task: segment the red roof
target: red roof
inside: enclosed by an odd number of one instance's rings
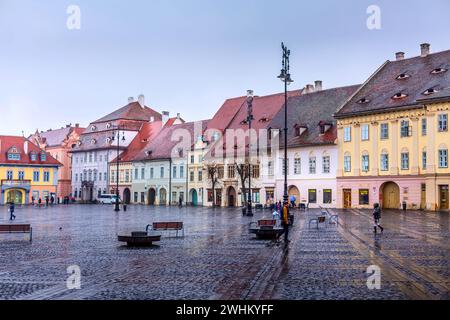
[[[17,165],[25,165],[48,166],[61,166],[63,165],[49,154],[49,153],[42,150],[37,146],[24,137],[16,136],[0,136],[0,164]],[[19,155],[20,153],[20,160],[9,160],[7,155],[14,147]],[[32,152],[38,154],[37,160],[32,162],[31,157]],[[46,154],[46,160],[41,162],[41,157],[39,156],[42,152]],[[28,147],[27,153],[25,153],[25,145],[29,146]]]
[[[143,150],[158,134],[162,128],[162,122],[160,121],[150,123],[144,123],[144,124],[139,132],[124,152],[120,156],[120,162],[129,162],[133,160],[135,156]],[[117,162],[117,158],[116,158],[109,163]]]

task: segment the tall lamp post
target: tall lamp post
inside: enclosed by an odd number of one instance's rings
[[[248,172],[249,188],[248,192],[247,211],[247,216],[253,216],[252,207],[252,201],[251,180],[251,174],[252,176],[251,167],[252,169],[251,160],[251,124],[254,119],[252,112],[252,108],[253,100],[254,97],[253,90],[248,90],[247,93],[247,120],[249,127],[249,134],[248,155]]]
[[[120,137],[120,133],[121,127],[122,126],[118,125],[116,131],[115,130],[112,137],[112,141],[117,140],[117,147],[116,168],[116,198],[114,211],[118,212],[120,211],[119,200],[119,168],[120,158],[119,160],[120,154],[120,140],[125,141],[125,135],[126,134],[122,133],[122,140]]]
[[[282,42],[282,49],[283,53],[282,62],[282,68],[281,73],[278,77],[283,83],[284,81],[285,89],[284,126],[284,165],[283,163],[284,169],[284,190],[283,199],[284,203],[288,203],[288,195],[287,172],[287,136],[288,132],[287,121],[288,96],[288,92],[287,88],[293,81],[290,74],[290,64],[289,60],[290,56],[290,51]]]

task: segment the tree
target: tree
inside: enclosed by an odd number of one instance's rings
[[[241,183],[241,187],[242,193],[244,196],[244,203],[247,199],[246,200],[245,196],[247,192],[246,186],[246,182],[249,177],[250,170],[249,169],[249,165],[248,161],[243,162],[245,163],[239,163],[239,164],[235,162],[234,166],[240,178]]]
[[[214,164],[208,164],[207,167],[208,178],[211,180],[212,190],[213,195],[213,199],[212,204],[214,208],[216,205],[215,191],[215,187],[218,181],[218,176],[217,171],[218,173],[218,168],[217,164],[213,163]]]

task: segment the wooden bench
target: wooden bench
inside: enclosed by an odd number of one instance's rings
[[[27,224],[9,224],[5,225],[0,225],[0,234],[6,234],[25,233],[29,233],[30,237],[30,243],[32,240],[32,229],[31,225]]]
[[[178,232],[182,230],[182,235],[184,238],[184,223],[182,222],[155,222],[151,225],[147,225],[146,229],[147,233],[149,230],[158,231],[176,231],[176,235],[178,238]]]
[[[283,230],[283,228],[279,227],[277,227],[277,221],[275,220],[260,220],[256,222],[251,222],[249,225],[249,232],[257,235],[258,238],[265,239],[276,239],[278,236]]]

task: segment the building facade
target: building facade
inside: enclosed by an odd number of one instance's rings
[[[76,144],[84,130],[78,124],[74,126],[68,125],[64,128],[53,130],[49,130],[45,132],[37,130],[29,139],[40,148],[50,153],[52,157],[59,161],[62,165],[58,171],[58,179],[57,196],[60,202],[65,197],[72,197],[72,155],[71,150]]]
[[[450,172],[448,166],[448,107],[450,76],[448,70],[450,66],[450,50],[430,55],[429,44],[422,44],[420,56],[405,59],[402,52],[396,53],[396,61],[387,61],[368,79],[352,97],[347,100],[335,115],[337,119],[339,147],[338,152],[338,208],[371,208],[376,203],[380,203],[383,208],[398,209],[404,206],[411,209],[448,210],[448,181],[446,177]]]
[[[1,188],[0,204],[4,205],[11,202],[22,205],[30,204],[40,200],[44,203],[47,197],[50,200],[52,198],[56,199],[58,184],[58,170],[62,165],[46,151],[42,150],[37,146],[24,137],[6,136],[0,136],[0,166]]]

